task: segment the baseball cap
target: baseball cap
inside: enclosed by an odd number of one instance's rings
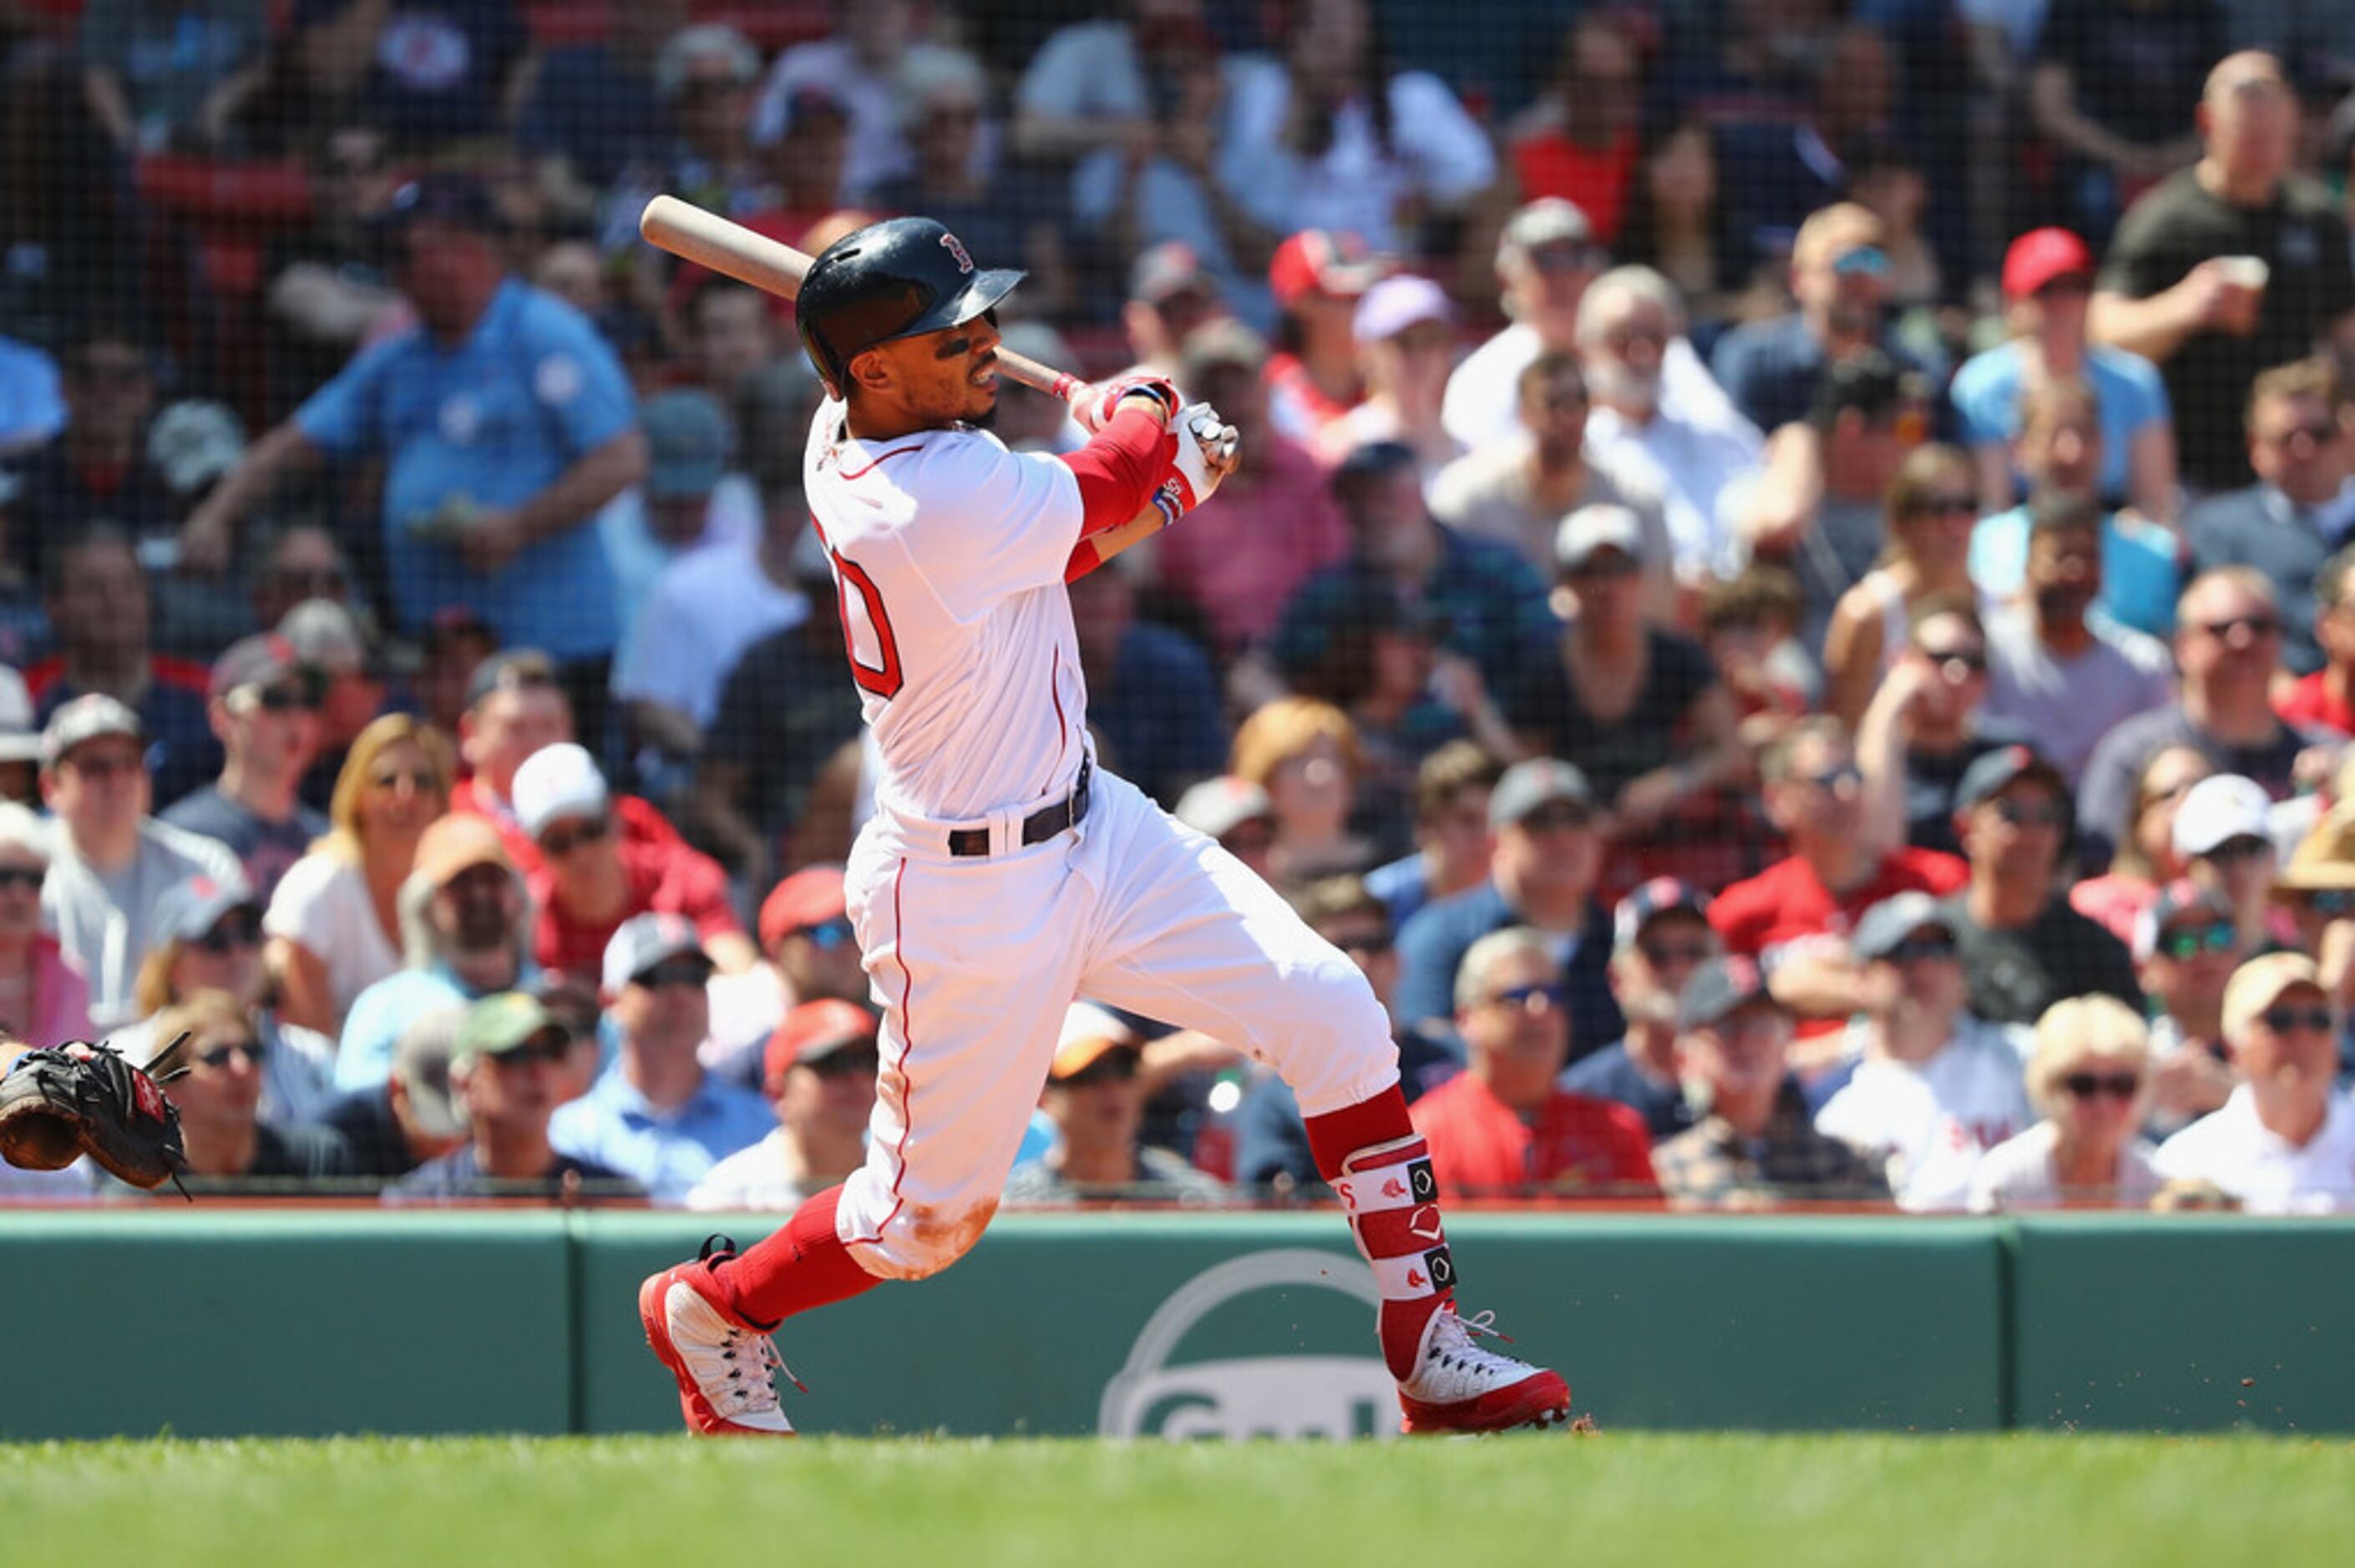
[[[2342,805],[2325,814],[2300,840],[2275,881],[2275,894],[2355,888],[2355,806]]]
[[[470,1010],[462,1004],[432,1008],[416,1016],[395,1039],[391,1073],[405,1088],[411,1118],[426,1136],[443,1139],[460,1137],[467,1131],[467,1118],[453,1100],[448,1075],[458,1035]]]
[[[1593,227],[1584,211],[1567,198],[1548,196],[1527,203],[1513,213],[1500,231],[1497,260],[1500,271],[1520,258],[1545,248],[1567,245],[1587,248],[1594,243]]]
[[[1382,341],[1428,321],[1452,325],[1456,319],[1456,310],[1438,284],[1428,278],[1401,272],[1374,282],[1361,297],[1352,320],[1353,339],[1361,345]]]
[[[124,736],[137,741],[144,737],[139,715],[117,699],[101,693],[91,693],[71,699],[53,712],[42,734],[41,757],[45,766],[54,767],[75,747],[90,740],[112,736]]]
[[[2137,962],[2154,956],[2161,934],[2178,916],[2197,912],[2215,920],[2232,921],[2235,911],[2222,891],[2179,877],[2160,888],[2155,897],[2137,916],[2132,933],[2131,951]]]
[[[172,404],[156,416],[148,433],[147,454],[174,493],[188,498],[211,485],[236,466],[246,447],[246,430],[236,414],[223,403],[191,398]]]
[[[553,660],[545,652],[528,647],[509,649],[485,658],[469,676],[464,701],[469,712],[496,692],[559,684]]]
[[[1382,274],[1383,267],[1358,234],[1308,228],[1291,235],[1278,246],[1271,260],[1269,280],[1277,306],[1287,310],[1312,291],[1334,297],[1354,299],[1363,295]]]
[[[281,620],[276,631],[290,644],[298,661],[336,674],[365,671],[368,659],[368,641],[360,622],[349,607],[332,599],[314,598],[295,605]]]
[[[606,946],[602,964],[602,981],[607,993],[616,993],[649,970],[668,959],[690,954],[708,962],[695,924],[683,916],[668,912],[647,912],[632,917],[617,928]]]
[[[1679,993],[1676,1023],[1680,1032],[1712,1026],[1747,1004],[1762,1001],[1774,1002],[1764,975],[1754,960],[1742,955],[1724,955],[1706,961],[1696,969]]]
[[[2237,1040],[2252,1020],[2273,1005],[2284,991],[2299,983],[2322,988],[2321,979],[2315,961],[2302,953],[2277,952],[2257,956],[2241,965],[2227,982],[2222,1005],[2222,1028],[2228,1043]]]
[[[43,756],[43,736],[34,724],[35,710],[29,692],[20,673],[11,666],[0,665],[0,762],[37,761]]]
[[[815,1064],[852,1046],[875,1044],[880,1022],[871,1010],[852,1001],[833,997],[803,1002],[790,1010],[767,1042],[763,1051],[763,1079],[776,1081],[793,1065]]]
[[[1907,890],[1874,904],[1859,916],[1849,939],[1853,955],[1868,962],[1884,958],[1923,927],[1934,927],[1952,936],[1959,935],[1955,915],[1945,902],[1922,890]]]
[[[1396,440],[1380,439],[1359,443],[1348,450],[1332,471],[1331,482],[1337,491],[1368,481],[1418,469],[1421,462],[1413,449]]]
[[[1065,1081],[1082,1073],[1113,1050],[1141,1050],[1142,1043],[1135,1031],[1104,1008],[1084,1001],[1074,1001],[1068,1010],[1050,1071],[1050,1081]]]
[[[1591,812],[1597,806],[1592,787],[1583,772],[1572,764],[1556,758],[1540,758],[1518,762],[1505,771],[1490,795],[1489,818],[1492,830],[1516,825],[1544,805],[1558,801],[1570,801]]]
[[[2187,858],[2207,855],[2232,839],[2255,836],[2271,842],[2269,825],[2271,799],[2254,780],[2240,775],[2218,774],[2200,780],[2187,792],[2178,808],[2172,829],[2172,845],[2177,855]]]
[[[611,795],[602,774],[585,748],[573,742],[557,742],[535,751],[517,770],[510,791],[514,811],[526,832],[536,839],[549,823],[565,818],[594,816],[605,811]]]
[[[2007,249],[2001,274],[2002,293],[2009,299],[2017,300],[2030,297],[2058,279],[2073,276],[2092,277],[2096,270],[2094,256],[2084,241],[2073,232],[2055,226],[2028,231],[2015,238]]]
[[[1150,246],[1138,256],[1131,270],[1128,291],[1130,298],[1156,306],[1178,293],[1193,291],[1217,298],[1220,291],[1216,277],[1206,268],[1195,249],[1180,239],[1167,239]]]
[[[1641,522],[1631,509],[1615,503],[1597,503],[1578,508],[1563,518],[1555,537],[1556,567],[1563,573],[1576,572],[1598,549],[1614,548],[1639,564],[1644,558]]]
[[[1206,779],[1189,788],[1178,800],[1174,816],[1183,824],[1213,839],[1222,839],[1247,821],[1272,816],[1272,804],[1264,788],[1239,777],[1229,775]]]
[[[1638,885],[1621,899],[1615,908],[1614,918],[1614,946],[1623,948],[1634,946],[1652,921],[1667,914],[1683,912],[1705,918],[1711,901],[1705,893],[1681,879],[1665,875],[1653,878]]]
[[[273,631],[248,636],[230,645],[212,665],[208,694],[214,699],[223,698],[240,688],[267,686],[297,669],[299,661],[294,646],[287,638]]]
[[[1996,796],[2020,778],[2032,775],[2045,780],[2065,801],[2069,797],[2065,780],[2056,767],[2030,747],[2016,744],[1993,749],[1975,760],[1965,771],[1956,788],[1955,799],[1956,811],[1968,811]]]
[[[765,898],[758,915],[758,934],[762,949],[767,950],[791,933],[824,926],[847,913],[844,868],[833,865],[812,865],[799,870],[779,882]]]
[[[547,1031],[563,1032],[566,1026],[536,997],[525,991],[506,991],[480,998],[465,1010],[456,1032],[451,1060],[455,1064],[478,1055],[504,1056]]]
[[[514,868],[498,829],[487,818],[470,812],[450,812],[435,820],[421,832],[412,863],[411,875],[423,878],[427,885],[438,890],[465,871],[481,864],[493,864],[513,874]]]
[[[644,490],[650,500],[671,500],[709,495],[719,485],[732,454],[734,434],[727,413],[709,393],[695,388],[678,388],[657,394],[641,406],[639,418],[650,457]]]
[[[164,940],[194,940],[206,935],[226,914],[239,907],[261,908],[258,901],[244,878],[217,879],[205,874],[185,880],[165,890],[154,905],[154,928]]]

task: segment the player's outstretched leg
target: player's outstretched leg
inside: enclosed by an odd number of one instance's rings
[[[1455,1306],[1455,1272],[1444,1232],[1435,1178],[1424,1141],[1412,1132],[1401,1092],[1394,1086],[1344,1110],[1306,1118],[1306,1128],[1321,1171],[1342,1201],[1353,1235],[1372,1269],[1382,1298],[1378,1323],[1386,1361],[1399,1383],[1403,1430],[1411,1434],[1472,1433],[1566,1425],[1571,1421],[1570,1390],[1561,1376],[1482,1344],[1487,1317],[1465,1320]]]
[[[838,1186],[805,1201],[786,1225],[741,1256],[725,1238],[708,1240],[699,1258],[651,1275],[640,1287],[638,1308],[649,1347],[677,1381],[683,1414],[690,1430],[705,1436],[791,1436],[794,1431],[780,1407],[774,1377],[784,1367],[770,1337],[784,1317],[857,1294],[877,1282],[848,1253],[835,1231]]]

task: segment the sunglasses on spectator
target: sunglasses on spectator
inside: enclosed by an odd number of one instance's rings
[[[2338,918],[2355,914],[2355,888],[2315,889],[2306,895],[2308,906],[2316,913],[2327,918]],[[0,870],[0,885],[5,885],[6,873]]]
[[[1519,824],[1526,832],[1540,832],[1585,828],[1592,822],[1592,814],[1585,807],[1567,801],[1560,801],[1533,810],[1520,819]]]
[[[1647,963],[1657,969],[1678,964],[1696,965],[1714,956],[1715,949],[1710,944],[1696,940],[1685,943],[1638,943],[1638,948]]]
[[[259,1067],[267,1054],[267,1047],[259,1040],[249,1038],[217,1044],[199,1053],[197,1059],[206,1067],[218,1070],[226,1068],[233,1056],[242,1056],[250,1065]]]
[[[2332,1028],[2332,1018],[2329,1010],[2325,1006],[2279,1007],[2269,1009],[2257,1016],[2267,1029],[2276,1033],[2286,1033],[2301,1030],[2324,1033]]]
[[[873,1080],[879,1069],[879,1054],[872,1049],[838,1049],[802,1064],[822,1079],[840,1079],[853,1077]]]
[[[2271,852],[2273,847],[2269,840],[2257,835],[2243,834],[2226,839],[2198,857],[2219,862],[2243,860]]]
[[[2103,1074],[2078,1072],[2064,1075],[2061,1080],[2062,1086],[2074,1098],[2088,1099],[2104,1095],[2123,1101],[2130,1101],[2138,1094],[2141,1083],[2140,1075],[2131,1072]]]
[[[1596,248],[1572,243],[1559,243],[1534,248],[1526,253],[1530,265],[1540,273],[1556,274],[1599,269],[1606,263],[1607,254]]]
[[[822,951],[829,951],[850,940],[854,935],[852,925],[846,914],[815,926],[803,927],[794,934],[803,937]]]
[[[633,977],[633,983],[650,990],[656,990],[667,987],[700,989],[707,984],[712,969],[709,960],[697,958],[683,958],[664,961]]]
[[[1861,786],[1862,775],[1859,768],[1850,763],[1825,769],[1811,775],[1804,776],[1802,781],[1828,792],[1837,792],[1844,788]]]
[[[1995,807],[1998,817],[2009,826],[2059,827],[2066,819],[2068,810],[2056,800],[2033,802],[2008,799],[1997,800]]]
[[[2221,920],[2190,927],[2171,928],[2161,933],[2155,946],[2158,952],[2175,959],[2189,959],[2202,952],[2222,953],[2231,950],[2238,940],[2237,928],[2232,921]]]
[[[2327,444],[2339,434],[2337,424],[2328,420],[2299,424],[2264,435],[2262,439],[2267,445],[2279,448],[2290,446],[2301,436],[2318,445]]]
[[[1890,270],[1890,261],[1885,252],[1876,246],[1861,246],[1848,250],[1834,259],[1831,264],[1831,270],[1838,276],[1853,276],[1885,277]]]
[[[188,945],[210,956],[223,956],[237,948],[259,947],[262,938],[261,916],[256,910],[235,910],[224,916],[208,930]]]
[[[1327,938],[1338,948],[1347,954],[1370,958],[1391,952],[1394,947],[1394,939],[1391,932],[1386,930],[1348,934]]]
[[[2230,637],[2234,630],[2245,628],[2253,640],[2267,638],[2277,635],[2280,622],[2274,617],[2264,613],[2196,623],[2199,630],[2208,636],[2221,641]]]
[[[136,750],[127,753],[100,752],[63,758],[62,766],[69,767],[80,776],[95,780],[144,770],[144,758]]]
[[[559,824],[545,832],[538,841],[544,854],[550,859],[560,859],[578,847],[602,841],[608,836],[612,826],[610,817],[600,816],[583,820],[569,827]]]
[[[1138,1072],[1138,1053],[1124,1049],[1108,1050],[1080,1071],[1059,1081],[1065,1087],[1080,1087],[1101,1083],[1132,1081]]]
[[[297,711],[317,712],[324,704],[325,680],[322,677],[272,684],[254,691],[250,702],[253,707],[273,715],[282,715]]]
[[[1919,651],[1944,676],[1957,680],[1968,675],[1985,674],[1988,667],[1988,659],[1984,650],[1971,649],[1935,650],[1925,648]]]
[[[45,872],[40,867],[13,866],[0,866],[0,889],[15,887],[38,892],[45,880]]]
[[[1529,1012],[1561,1009],[1566,1004],[1567,995],[1564,986],[1554,983],[1535,983],[1508,989],[1492,993],[1487,1000],[1487,1004]]]
[[[1976,514],[1978,510],[1977,498],[1970,493],[1957,492],[1925,494],[1921,498],[1915,509],[1916,514],[1926,516],[1964,514]]]
[[[516,1065],[535,1062],[552,1066],[563,1064],[570,1055],[574,1042],[569,1034],[559,1030],[545,1030],[506,1051],[489,1054],[488,1060],[502,1066]]]
[[[1940,932],[1910,937],[1890,948],[1885,955],[1886,961],[1900,965],[1918,961],[1954,959],[1958,952],[1957,945],[1950,935]]]

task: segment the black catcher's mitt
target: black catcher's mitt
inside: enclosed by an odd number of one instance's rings
[[[112,1046],[76,1041],[25,1053],[0,1079],[0,1157],[25,1170],[61,1169],[85,1151],[115,1177],[144,1190],[176,1178],[185,1160],[177,1112],[158,1086],[185,1072],[188,1035],[182,1034],[144,1069],[133,1066]]]

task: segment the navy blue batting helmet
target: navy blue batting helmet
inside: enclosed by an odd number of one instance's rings
[[[879,344],[960,324],[995,307],[1026,275],[1020,270],[978,269],[962,243],[945,227],[929,218],[911,217],[888,219],[851,232],[828,246],[813,262],[799,291],[796,310],[800,336],[815,368],[837,392],[846,389],[847,365],[857,355]]]

